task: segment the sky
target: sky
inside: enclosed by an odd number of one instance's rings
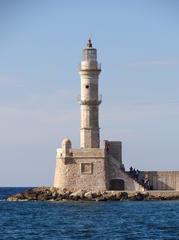
[[[81,60],[82,50],[85,46],[88,38],[92,37],[93,45],[98,51],[98,60],[101,64],[102,68],[99,81],[100,88],[99,90],[103,100],[100,106],[100,117],[101,145],[104,139],[122,141],[123,147],[123,162],[127,170],[131,166],[143,170],[179,170],[179,14],[179,0],[152,0],[148,1],[138,0],[114,0],[108,1],[64,0],[33,0],[29,1],[17,0],[0,0],[0,186],[27,186],[52,185],[56,161],[56,149],[60,147],[62,139],[66,137],[70,138],[74,148],[79,148],[80,108],[77,97],[80,92],[80,79],[78,73],[78,67]]]

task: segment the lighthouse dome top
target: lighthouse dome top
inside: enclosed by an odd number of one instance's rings
[[[97,62],[97,50],[94,48],[93,47],[91,39],[89,38],[85,48],[83,50],[83,58],[82,60],[86,62],[92,62],[90,61]]]
[[[88,47],[86,48],[92,48],[92,42],[90,38],[89,38],[86,46]]]

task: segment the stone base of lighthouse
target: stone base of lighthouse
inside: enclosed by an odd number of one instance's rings
[[[123,170],[121,148],[121,142],[112,141],[114,142],[106,141],[104,143],[104,147],[100,148],[90,148],[72,149],[70,140],[66,139],[62,143],[62,148],[57,149],[56,166],[54,182],[54,187],[65,189],[72,191],[84,190],[91,191],[118,190],[135,190],[139,191],[143,190],[143,186],[139,184],[133,179],[129,177],[127,173]]]

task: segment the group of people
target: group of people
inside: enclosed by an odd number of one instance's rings
[[[137,168],[137,170],[131,166],[130,169],[130,173],[129,171],[130,176],[131,176],[136,180],[138,180],[140,173],[140,172]]]
[[[144,178],[143,176],[137,168],[137,170],[131,166],[129,170],[130,170],[129,173],[130,176],[134,179],[140,184],[143,185],[146,190],[151,190],[152,188],[152,186],[149,179],[148,178]]]

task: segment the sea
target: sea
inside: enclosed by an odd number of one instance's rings
[[[6,199],[9,195],[26,190],[28,188],[0,188],[0,240],[26,239],[31,240],[46,240],[51,239],[55,240],[68,239],[77,239],[75,240],[85,239],[104,240],[127,239],[131,240],[135,239],[170,240],[179,240],[179,201],[131,201],[87,202],[74,202],[70,201],[64,202],[39,202],[35,201],[29,202],[8,202]]]

